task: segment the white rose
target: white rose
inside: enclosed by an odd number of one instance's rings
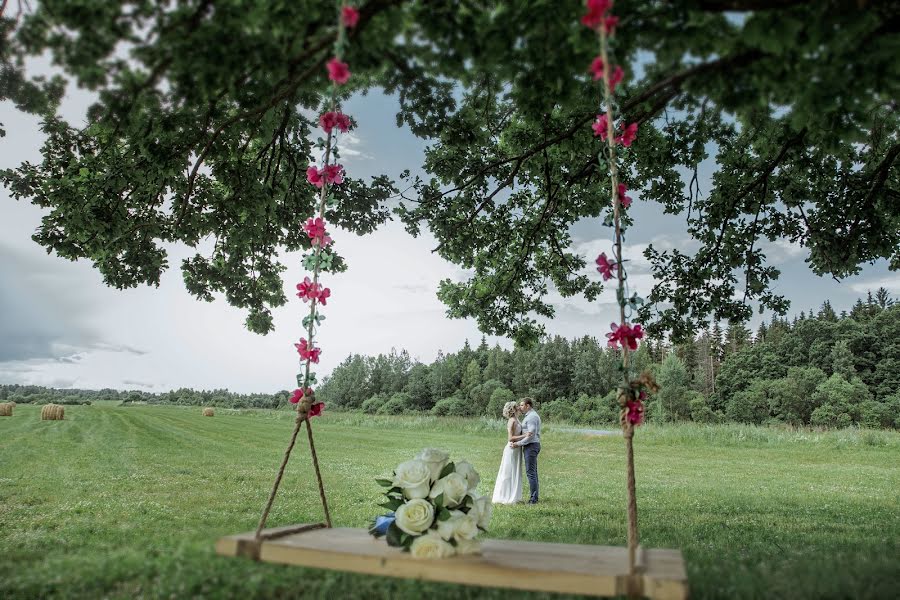
[[[441,471],[449,462],[449,454],[440,450],[432,448],[426,448],[419,453],[415,458],[424,462],[428,465],[431,471],[431,478],[433,481],[438,479]]]
[[[456,463],[455,464],[455,472],[463,476],[467,482],[469,491],[474,491],[480,482],[480,476],[471,464],[466,461],[461,461]]]
[[[426,463],[420,460],[410,460],[399,465],[396,470],[393,481],[393,485],[402,489],[405,497],[411,499],[427,497],[430,490],[430,468]]]
[[[463,539],[457,540],[457,544],[455,549],[457,554],[462,555],[476,555],[481,553],[481,542],[473,539],[472,540]]]
[[[474,499],[474,505],[469,514],[475,516],[477,520],[477,525],[482,529],[487,530],[492,516],[493,508],[491,501],[485,494]]]
[[[455,554],[455,549],[451,544],[443,540],[437,532],[432,531],[427,534],[420,536],[413,541],[410,547],[410,553],[413,558],[436,559],[450,557]]]
[[[421,499],[413,499],[402,505],[395,512],[395,524],[403,531],[411,535],[419,535],[430,527],[434,519],[434,508],[427,500]]]
[[[443,505],[449,508],[453,508],[461,504],[468,492],[468,486],[465,478],[457,473],[452,473],[437,481],[431,489],[429,497],[434,499],[443,494]]]
[[[451,511],[451,518],[439,522],[438,527],[438,532],[444,540],[449,540],[452,538],[458,540],[470,540],[477,536],[478,532],[476,517],[459,511]]]

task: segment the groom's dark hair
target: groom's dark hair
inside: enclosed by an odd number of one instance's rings
[[[528,397],[521,398],[521,402],[533,408],[533,404],[534,402],[532,398]]]

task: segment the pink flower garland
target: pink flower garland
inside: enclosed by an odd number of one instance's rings
[[[594,58],[589,67],[593,80],[603,82],[607,111],[611,111],[612,102],[610,98],[615,92],[617,85],[623,81],[625,73],[620,65],[610,65],[606,52],[607,36],[613,35],[619,23],[619,17],[607,13],[612,6],[612,0],[586,0],[587,13],[580,19],[584,25],[598,32],[601,40],[601,55]],[[625,184],[617,181],[617,170],[614,159],[616,145],[629,149],[637,137],[638,123],[627,124],[611,122],[612,114],[598,114],[592,126],[593,133],[609,146],[610,160],[609,165],[613,188],[613,220],[616,231],[616,254],[621,252],[621,237],[620,218],[621,212],[630,208],[632,201]],[[597,270],[605,282],[617,276],[619,285],[618,296],[622,313],[622,323],[611,323],[611,330],[606,336],[609,348],[621,348],[625,353],[622,360],[627,362],[627,351],[637,351],[639,341],[645,336],[641,324],[629,324],[625,319],[625,282],[626,276],[620,256],[611,261],[604,252],[596,258]],[[645,395],[642,390],[639,394],[634,391],[636,382],[629,382],[626,374],[626,387],[621,392],[623,424],[638,425],[643,421]]]
[[[329,163],[332,153],[332,140],[336,130],[342,133],[348,132],[352,125],[350,117],[334,107],[337,96],[337,87],[345,84],[349,81],[351,74],[348,64],[341,60],[340,52],[347,29],[356,27],[360,18],[360,12],[353,6],[342,6],[340,10],[339,32],[335,55],[326,64],[327,75],[332,84],[332,109],[322,113],[319,118],[319,125],[328,135],[325,150],[325,163],[321,168],[311,164],[306,171],[307,182],[319,189],[319,208],[317,216],[308,218],[303,227],[314,253],[306,260],[313,259],[314,271],[312,280],[309,276],[296,285],[297,295],[303,302],[310,304],[310,313],[304,320],[309,338],[303,337],[294,346],[300,358],[305,364],[305,374],[297,377],[298,386],[288,400],[293,404],[301,404],[298,410],[305,411],[308,418],[320,415],[325,403],[315,401],[315,392],[308,384],[314,381],[314,375],[310,371],[311,364],[318,364],[322,350],[313,343],[314,327],[322,318],[317,311],[317,306],[326,306],[332,291],[318,281],[323,254],[333,240],[327,233],[324,211],[328,188],[344,183],[344,169],[342,165]]]

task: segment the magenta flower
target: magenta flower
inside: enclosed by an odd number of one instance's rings
[[[307,416],[312,417],[319,416],[322,412],[325,406],[324,402],[318,402],[311,406]]]
[[[638,123],[630,123],[624,130],[622,134],[616,138],[616,142],[621,143],[625,147],[630,147],[630,146],[636,138],[638,127]]]
[[[595,29],[599,27],[603,21],[604,14],[612,5],[612,0],[587,0],[586,5],[588,11],[581,19],[582,24],[592,29]]]
[[[292,404],[296,404],[306,396],[314,394],[312,388],[306,388],[306,392],[302,389],[299,388],[294,390],[289,400]]]
[[[613,70],[612,74],[610,76],[609,85],[611,93],[615,91],[617,84],[621,82],[624,76],[624,72],[620,66],[616,65]]]
[[[319,120],[320,126],[324,131],[328,132],[337,127],[343,134],[350,130],[350,120],[348,116],[340,112],[335,112],[329,111],[321,115]]]
[[[619,22],[619,17],[611,15],[604,18],[603,25],[607,35],[613,35],[617,26]]]
[[[627,209],[631,206],[632,200],[631,198],[625,195],[627,190],[625,184],[619,183],[618,186],[618,199],[621,206]]]
[[[325,165],[324,174],[326,183],[331,184],[339,185],[343,183],[343,166],[339,164]]]
[[[313,347],[305,338],[301,338],[299,343],[294,343],[295,347],[302,360],[309,360],[314,363],[318,363],[321,350],[322,349]]]
[[[309,218],[303,227],[311,241],[311,246],[321,246],[323,249],[333,242],[331,237],[327,235],[325,228],[325,223],[321,217],[314,218]]]
[[[608,341],[607,343],[609,347],[616,348],[620,343],[623,349],[626,347],[631,350],[636,350],[638,346],[637,340],[643,338],[643,332],[641,325],[637,324],[633,328],[627,324],[621,324],[611,323],[611,332],[606,334]]]
[[[360,16],[358,10],[354,7],[346,6],[341,9],[341,21],[345,28],[354,28],[357,24]]]
[[[594,82],[602,79],[603,75],[604,63],[601,56],[597,56],[592,62],[589,69],[592,74]]]
[[[639,425],[642,423],[644,412],[644,408],[643,403],[639,400],[634,401],[626,401],[626,420],[633,425]]]
[[[340,112],[336,113],[336,124],[339,129],[342,133],[348,132],[351,127],[350,117]]]
[[[305,277],[303,282],[296,285],[298,292],[297,296],[301,298],[305,302],[309,300],[313,300],[318,298],[323,288],[320,284],[312,282],[309,277]]]
[[[592,124],[592,128],[595,136],[600,136],[602,140],[606,140],[608,133],[608,125],[607,114],[597,115],[597,120]]]
[[[324,171],[320,171],[316,166],[313,165],[308,167],[307,172],[307,181],[312,184],[318,188],[322,187],[324,183],[324,179],[323,177]]]
[[[317,299],[319,303],[323,306],[327,305],[326,299],[330,297],[331,293],[329,288],[321,287],[318,293]]]
[[[327,66],[329,79],[339,85],[345,84],[349,79],[351,74],[348,65],[335,57],[328,61]]]
[[[604,281],[614,278],[614,273],[618,267],[617,262],[609,262],[605,253],[601,253],[596,259],[596,263],[598,266],[597,270],[601,273]]]
[[[320,348],[313,348],[309,350],[308,359],[312,362],[318,364],[320,356],[321,350]]]

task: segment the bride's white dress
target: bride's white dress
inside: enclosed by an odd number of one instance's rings
[[[492,502],[496,504],[512,504],[522,500],[522,478],[523,452],[521,447],[510,448],[508,442],[504,446],[500,467],[493,493]],[[515,423],[513,435],[521,435],[521,424]]]

